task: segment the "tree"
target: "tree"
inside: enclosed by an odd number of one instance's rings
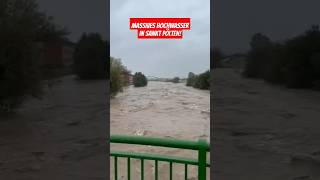
[[[148,82],[147,79],[144,74],[140,72],[136,72],[133,77],[133,83],[135,87],[141,87],[146,86]]]
[[[78,42],[76,46],[74,54],[75,72],[81,79],[90,79],[103,78],[107,78],[107,53],[106,44],[102,39],[102,37],[98,34],[97,33],[87,34],[84,33]]]
[[[189,86],[194,86],[194,83],[196,79],[196,75],[194,73],[190,72],[189,72],[186,85]]]
[[[172,80],[173,83],[179,83],[180,82],[180,78],[178,77],[174,77]]]
[[[123,66],[120,59],[116,59],[112,57],[110,57],[110,93],[113,98],[117,93],[122,91],[123,86],[127,84],[123,78],[123,73],[129,73],[125,66]]]
[[[222,60],[225,56],[225,55],[219,48],[215,47],[214,47],[212,51],[213,65],[215,68],[219,67],[223,67]]]
[[[187,86],[191,86],[195,88],[202,89],[210,89],[210,85],[211,75],[209,70],[205,72],[198,75],[193,74],[195,73],[190,72],[188,75],[187,83],[186,84]]]
[[[261,78],[269,82],[286,84],[285,85],[290,88],[319,88],[320,82],[320,55],[319,57],[320,49],[320,32],[318,24],[313,26],[302,34],[280,43],[271,42],[268,37],[260,34],[255,34],[251,41],[251,49],[248,55],[247,64],[244,74],[248,77]]]
[[[0,79],[0,104],[3,103],[10,104],[11,108],[16,107],[23,102],[24,97],[30,95],[37,97],[41,94],[39,60],[40,50],[38,43],[52,39],[64,38],[67,33],[65,29],[58,26],[53,22],[53,18],[39,12],[38,5],[34,0],[2,0],[0,8]]]
[[[206,89],[206,90],[210,89],[210,72],[209,70],[205,72],[198,75],[195,82],[194,87],[197,88],[202,89]]]
[[[250,44],[251,48],[247,58],[247,62],[246,67],[244,73],[245,76],[253,78],[261,78],[263,77],[265,72],[265,68],[269,61],[271,57],[270,51],[271,53],[272,44],[269,38],[261,33],[257,33],[252,36]]]

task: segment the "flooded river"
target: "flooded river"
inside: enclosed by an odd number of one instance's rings
[[[150,81],[147,87],[136,88],[132,86],[125,88],[123,92],[118,94],[110,103],[110,121],[111,125],[110,130],[112,134],[138,135],[143,136],[151,136],[182,139],[191,140],[206,139],[208,142],[210,138],[210,92],[205,90],[200,90],[188,87],[184,83],[158,82]],[[116,146],[112,145],[112,149],[117,149],[134,151],[139,152],[154,152],[162,154],[182,156],[186,157],[193,156],[196,158],[196,153],[188,151],[175,149],[129,146],[118,145]],[[159,179],[167,179],[168,173],[168,164],[160,164]],[[177,179],[184,178],[183,166],[178,165],[174,167],[174,173]],[[152,179],[153,164],[150,163],[145,165],[146,179]],[[190,179],[196,178],[195,167],[190,167]],[[133,173],[139,174],[140,167],[137,161],[136,168]],[[120,176],[124,179],[126,178],[124,162],[122,166],[124,174]]]
[[[107,139],[107,119],[108,115],[106,98],[107,88],[105,80],[79,80],[74,76],[65,76],[56,80],[53,86],[46,86],[47,82],[43,82],[44,94],[41,99],[28,98],[14,115],[0,116],[0,179],[25,180],[29,179],[64,180],[75,179],[80,180],[95,179],[100,180],[107,179],[106,143]],[[128,87],[110,102],[111,108],[111,134],[120,134],[153,136],[194,140],[201,138],[209,140],[209,92],[186,87],[182,82],[178,84],[158,82],[150,82],[147,87],[140,88]],[[112,145],[112,149],[141,152],[160,153],[167,155],[175,155],[186,157],[196,156],[195,152],[172,149],[145,147]],[[164,163],[159,163],[159,179],[168,179],[168,165]],[[132,179],[139,179],[140,166],[138,161],[132,161]],[[119,161],[119,179],[126,179],[125,159]],[[183,167],[174,165],[173,170],[176,179],[183,179]],[[146,161],[145,165],[146,179],[152,179],[153,165]],[[189,167],[189,179],[195,178],[196,167]]]
[[[320,115],[320,92],[306,89],[288,89],[284,87],[273,85],[257,79],[249,79],[243,78],[238,70],[224,68],[215,70],[214,75],[213,89],[214,93],[213,99],[214,109],[213,116],[214,148],[212,152],[214,156],[213,179],[226,180],[249,180],[253,179],[266,180],[316,180],[320,179],[320,140],[319,142],[320,133],[319,129],[320,123],[319,119]]]
[[[82,180],[94,179],[97,180],[103,180],[107,179],[107,174],[106,170],[107,166],[106,155],[107,143],[107,108],[106,93],[107,86],[105,80],[79,80],[74,76],[66,76],[55,80],[53,85],[49,88],[46,81],[43,82],[44,93],[41,99],[27,98],[20,108],[15,113],[4,116],[0,116],[0,180],[7,180]]]
[[[210,133],[209,124],[210,106],[209,91],[200,90],[185,86],[184,82],[176,84],[167,82],[149,82],[148,87],[136,88],[132,86],[126,89],[115,98],[111,100],[111,119],[111,134],[125,134],[134,135],[132,134],[165,137],[170,137],[195,140],[201,137],[209,139]]]

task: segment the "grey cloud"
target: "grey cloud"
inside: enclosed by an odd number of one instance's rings
[[[106,5],[106,1],[96,0],[38,0],[39,6],[41,11],[45,12],[46,14],[54,17],[56,23],[62,26],[66,26],[70,32],[70,39],[74,41],[78,40],[78,39],[84,31],[90,33],[92,32],[101,34],[106,39],[107,28],[106,24],[107,24],[106,12],[107,8]]]
[[[166,0],[162,1],[158,0],[140,0],[136,1],[130,0],[123,1],[111,0],[111,42],[111,56],[121,58],[123,63],[134,72],[141,71],[148,75],[163,77],[171,77],[176,76],[185,77],[189,71],[197,73],[203,72],[209,68],[210,64],[210,0]],[[191,17],[191,31],[183,31],[184,37],[182,40],[145,40],[137,39],[137,32],[129,29],[129,17]]]
[[[320,13],[319,9],[320,5],[320,1],[316,0],[309,0],[305,1],[301,0],[214,0],[213,8],[214,34],[214,44],[227,52],[231,53],[236,52],[242,52],[248,50],[249,46],[249,41],[252,35],[257,32],[264,33],[274,40],[282,40],[296,35],[302,33],[313,24],[320,24]]]

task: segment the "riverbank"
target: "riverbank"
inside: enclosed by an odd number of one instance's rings
[[[226,180],[232,179],[245,180],[251,179],[268,180],[277,180],[320,179],[319,167],[320,161],[320,133],[319,129],[320,123],[319,119],[320,115],[320,95],[319,91],[288,89],[284,87],[271,85],[261,80],[247,79],[243,78],[239,72],[233,69],[226,68],[224,69],[216,69],[214,73],[214,90],[213,95],[214,111],[213,115],[214,149],[213,148],[214,162],[213,168],[214,174],[213,179]]]

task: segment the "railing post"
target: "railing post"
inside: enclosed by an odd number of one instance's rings
[[[206,150],[207,142],[204,140],[199,140],[198,142],[199,146],[198,155],[198,180],[206,180],[206,155],[207,151]]]
[[[210,150],[209,145],[206,140],[190,141],[184,140],[168,139],[139,137],[125,136],[117,135],[113,135],[110,139],[110,143],[134,144],[141,145],[146,145],[163,147],[174,148],[186,149],[198,151],[198,160],[193,159],[189,159],[177,158],[168,156],[168,157],[164,156],[149,154],[144,154],[124,152],[111,152],[111,155],[115,157],[115,177],[117,177],[117,157],[128,157],[128,178],[130,178],[130,158],[136,158],[141,160],[141,179],[144,179],[144,159],[149,160],[155,160],[155,179],[158,180],[158,161],[165,161],[170,163],[170,179],[172,176],[172,163],[178,163],[185,164],[185,179],[189,178],[188,177],[188,164],[193,165],[198,165],[198,180],[206,180],[206,172],[207,166],[210,167],[210,164],[207,164],[207,154]]]

